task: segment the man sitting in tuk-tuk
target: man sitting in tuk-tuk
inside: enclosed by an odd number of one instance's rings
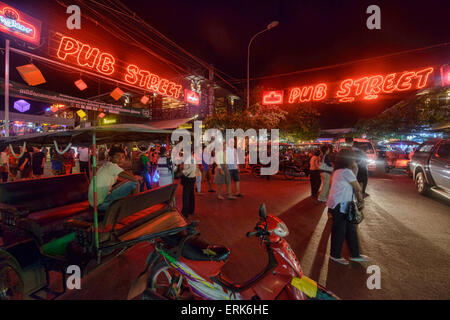
[[[139,191],[139,187],[142,182],[142,177],[136,176],[127,172],[121,167],[125,160],[125,154],[123,149],[114,145],[109,152],[109,160],[98,170],[96,175],[97,187],[97,203],[99,211],[106,211],[111,203],[116,200],[123,198],[131,194],[137,194]],[[89,193],[88,195],[91,206],[93,206],[93,183],[91,180],[89,187]],[[119,178],[121,181],[117,182]]]

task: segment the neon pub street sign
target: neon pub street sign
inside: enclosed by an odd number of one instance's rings
[[[343,80],[339,83],[338,88],[334,93],[330,93],[329,87],[327,83],[320,83],[313,85],[307,85],[300,87],[293,87],[288,90],[288,99],[287,103],[291,104],[322,101],[326,99],[329,95],[333,98],[337,98],[339,102],[351,102],[357,99],[373,100],[378,98],[382,94],[390,94],[396,92],[402,92],[410,90],[417,90],[425,88],[429,83],[430,76],[434,70],[433,66],[413,71],[407,71],[382,75],[365,76],[357,78],[350,78]],[[265,91],[263,94],[263,104],[283,104],[282,91]]]
[[[40,45],[41,21],[34,18],[0,1],[0,31],[11,36],[35,45]]]
[[[96,48],[70,37],[62,36],[60,40],[56,55],[58,59],[76,64],[81,67],[93,70],[107,76],[117,73],[116,68],[116,60],[114,56],[109,53],[101,51],[100,49]],[[134,64],[129,64],[125,68],[126,72],[123,77],[124,81],[132,85],[138,86],[145,90],[149,90],[160,94],[175,98],[179,98],[182,90],[182,86],[141,68]]]

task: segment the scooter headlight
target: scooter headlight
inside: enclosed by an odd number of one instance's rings
[[[280,237],[285,237],[289,235],[289,231],[287,227],[284,222],[279,222],[277,225],[277,226],[273,231],[275,234],[276,235]]]

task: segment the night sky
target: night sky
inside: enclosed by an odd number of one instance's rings
[[[450,29],[448,25],[448,13],[450,9],[450,0],[411,1],[401,0],[377,1],[315,0],[306,1],[270,0],[239,1],[235,0],[166,0],[162,1],[148,0],[123,0],[121,1],[152,26],[185,49],[229,75],[227,79],[240,89],[245,89],[247,49],[248,42],[255,33],[262,30],[272,21],[279,21],[279,26],[257,37],[251,47],[251,77],[262,77],[337,64],[450,42]],[[382,74],[439,65],[450,62],[450,46],[446,46],[399,56],[320,71],[253,81],[252,86],[262,86],[272,89],[282,89],[321,82],[336,83],[346,78],[377,73]],[[315,104],[321,114],[320,122],[323,128],[346,127],[351,126],[360,118],[371,118],[407,96],[412,92],[401,95],[392,95],[372,101],[357,102],[348,104]],[[63,7],[52,1],[44,2],[53,9],[47,18],[43,2],[41,7],[35,7],[36,0],[15,0],[10,2],[38,18],[56,23],[62,32],[77,37],[82,37],[87,30],[69,32],[64,28],[66,15]],[[88,30],[99,39],[98,46],[112,51],[125,61],[133,61],[132,54],[140,54],[139,49],[126,47],[99,28]],[[369,16],[366,12],[367,6],[377,4],[381,9],[381,30],[367,30],[366,21]],[[90,95],[95,96],[97,89],[90,85]],[[79,4],[83,13],[83,2],[73,1]],[[66,81],[72,87],[73,78]],[[161,68],[168,68],[160,63]]]

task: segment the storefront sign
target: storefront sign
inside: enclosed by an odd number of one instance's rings
[[[184,100],[187,104],[188,103],[198,106],[200,103],[200,98],[198,93],[194,91],[187,89],[185,89],[184,92]]]
[[[444,65],[446,66],[442,66],[440,70],[441,76],[441,82],[442,86],[450,86],[450,66],[448,65]]]
[[[36,45],[40,45],[41,21],[40,21],[0,1],[0,31],[7,34],[19,39]]]
[[[313,84],[290,88],[288,91],[288,98],[287,103],[292,104],[311,102],[316,102],[332,98],[336,99],[340,102],[351,102],[357,99],[370,100],[377,99],[381,95],[412,90],[420,90],[430,85],[431,81],[431,76],[435,70],[433,67],[429,67],[421,69],[381,75],[372,75],[346,79],[339,82],[337,88],[332,88],[326,83]],[[283,104],[283,91],[268,91],[263,93],[263,104]],[[449,76],[441,68],[442,80]]]
[[[278,90],[280,91],[264,91],[263,94],[263,99],[262,104],[265,105],[270,105],[283,104],[283,97],[284,93],[283,90]]]
[[[58,59],[65,61],[107,76],[115,76],[120,77],[126,82],[132,85],[138,86],[143,89],[178,99],[181,96],[182,86],[160,76],[148,70],[145,70],[134,64],[127,64],[124,73],[117,69],[116,58],[111,54],[70,37],[64,36],[60,36],[58,48],[56,54]]]

